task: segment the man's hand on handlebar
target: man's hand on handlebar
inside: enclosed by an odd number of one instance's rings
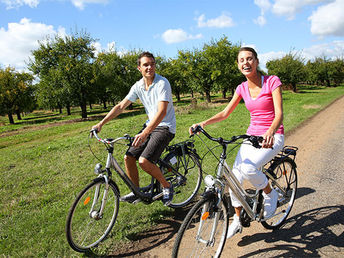
[[[95,131],[99,133],[101,131],[102,127],[101,123],[99,123],[95,125],[91,128],[94,130],[97,130]]]

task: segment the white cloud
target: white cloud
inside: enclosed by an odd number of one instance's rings
[[[189,34],[183,30],[181,29],[169,29],[162,34],[162,39],[168,44],[183,42],[184,41],[189,40],[202,38],[202,34],[193,35]]]
[[[269,52],[261,54],[258,53],[259,63],[259,67],[266,72],[267,72],[266,64],[267,62],[275,59],[279,59],[285,56],[286,54],[285,52],[281,51],[276,52],[272,51],[273,52]]]
[[[294,19],[295,15],[302,10],[302,8],[306,6],[320,3],[325,2],[334,1],[332,0],[275,0],[275,2],[272,8],[272,12],[278,15],[285,16],[289,19]]]
[[[57,34],[61,35],[65,35],[65,28],[60,28],[56,31],[52,25],[48,25],[40,23],[34,23],[26,18],[22,18],[19,23],[8,23],[8,29],[1,27],[0,30],[0,65],[5,66],[11,66],[19,70],[25,69],[26,67],[25,61],[28,61],[31,56],[31,51],[37,49],[38,45],[39,47],[38,41],[44,41],[48,35],[52,36]]]
[[[27,5],[32,8],[37,7],[39,3],[39,0],[0,0],[0,2],[4,3],[6,5],[6,9],[18,8],[24,5]]]
[[[266,20],[264,16],[265,15],[260,15],[262,16],[257,17],[257,19],[254,19],[254,23],[258,24],[260,26],[264,26],[266,24]]]
[[[71,0],[72,4],[79,9],[82,10],[84,9],[86,4],[104,4],[108,3],[108,0]]]
[[[254,0],[254,3],[264,12],[270,9],[271,8],[271,4],[269,0]]]
[[[302,50],[296,50],[290,51],[293,53],[301,56],[306,62],[310,60],[314,60],[316,58],[321,57],[325,57],[329,59],[334,60],[338,58],[344,58],[344,40],[338,40],[328,43],[320,44],[311,46]],[[260,66],[263,70],[267,71],[266,67],[266,63],[271,60],[280,59],[290,52],[286,52],[282,51],[275,52],[271,51],[273,52],[269,52],[261,54],[258,53],[259,56]]]
[[[212,27],[219,28],[232,27],[235,25],[232,19],[232,18],[225,14],[223,14],[217,18],[205,20],[206,19],[204,13],[197,18],[198,23],[198,27]]]
[[[110,52],[115,51],[119,53],[120,55],[123,51],[127,51],[125,50],[123,50],[117,51],[116,47],[116,43],[114,41],[106,44],[106,46],[104,49],[103,47],[99,41],[92,43],[92,45],[95,49],[95,54],[97,57],[99,53],[104,51],[106,52]]]
[[[254,2],[261,10],[261,15],[255,19],[254,18],[254,23],[258,24],[260,26],[264,26],[266,23],[265,13],[271,8],[271,4],[269,0],[254,0]]]
[[[330,59],[343,58],[344,58],[344,40],[338,40],[328,43],[314,45],[306,49],[304,49],[302,54],[306,60],[311,60],[317,57],[325,57]]]
[[[344,5],[344,0],[336,0],[335,2],[327,4],[328,5],[321,6],[307,19],[311,21],[311,33],[317,35],[322,36],[329,35],[340,36],[344,36],[344,21],[343,17]]]

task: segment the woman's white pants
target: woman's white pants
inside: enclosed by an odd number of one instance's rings
[[[282,149],[284,145],[284,135],[280,134],[274,134],[274,143],[273,148],[262,148],[258,149],[254,147],[250,144],[242,144],[239,150],[234,163],[233,168],[233,172],[238,180],[242,184],[244,180],[248,180],[256,189],[262,189],[266,187],[268,183],[268,179],[260,169],[268,162],[272,160]],[[240,207],[242,206],[238,199],[237,199],[229,188],[232,204],[235,207]]]

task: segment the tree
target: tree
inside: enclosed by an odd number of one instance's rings
[[[172,91],[172,93],[176,96],[178,103],[181,99],[181,93],[187,93],[188,91],[187,83],[185,78],[183,75],[184,66],[182,63],[175,59],[168,59],[170,60],[165,60],[160,64],[158,69],[160,74],[168,79],[171,85]]]
[[[110,100],[114,101],[120,99],[119,95],[124,95],[118,91],[122,87],[124,78],[124,65],[122,60],[119,55],[116,51],[111,51],[108,53],[104,53],[106,52],[99,53],[94,65],[95,72],[94,73],[95,82],[94,83],[95,90],[95,94],[99,100],[103,103],[104,108],[106,108],[106,102]]]
[[[337,58],[337,59],[331,62],[330,65],[331,74],[330,76],[336,86],[343,82],[344,78],[344,59],[340,58]]]
[[[296,84],[304,80],[306,76],[306,72],[303,60],[299,55],[290,53],[280,59],[270,60],[266,65],[268,69],[268,73],[277,75],[281,80],[284,84],[288,84],[292,85],[293,92],[297,92],[297,88]]]
[[[20,113],[26,111],[32,111],[34,106],[34,101],[32,84],[33,78],[31,74],[25,73],[20,73],[16,72],[14,68],[9,67],[5,69],[0,69],[0,113],[9,115],[8,116],[10,124],[14,124],[13,114],[16,113],[19,120],[20,118],[21,120]]]
[[[211,102],[211,97],[210,93],[214,86],[214,80],[211,75],[212,73],[209,61],[206,56],[204,51],[201,51],[196,49],[192,51],[179,51],[179,59],[184,61],[187,64],[185,73],[186,79],[189,85],[193,90],[197,90],[205,94],[207,102]]]
[[[34,60],[30,60],[29,69],[37,75],[41,81],[38,94],[49,94],[51,95],[42,97],[48,99],[57,98],[57,104],[64,105],[68,107],[72,104],[80,105],[82,118],[87,118],[87,110],[86,108],[87,102],[92,96],[93,67],[94,51],[92,44],[95,41],[85,32],[77,32],[72,35],[63,37],[57,36],[52,40],[47,39],[47,42],[40,42],[39,48],[33,52]],[[52,92],[43,88],[57,89]]]

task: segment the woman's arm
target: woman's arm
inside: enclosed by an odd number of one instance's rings
[[[189,133],[192,134],[192,128],[194,128],[198,125],[199,125],[203,128],[207,125],[219,122],[225,120],[233,111],[237,106],[239,103],[241,99],[241,97],[235,92],[233,96],[233,97],[224,110],[218,113],[212,117],[206,120],[192,125],[189,129]]]

